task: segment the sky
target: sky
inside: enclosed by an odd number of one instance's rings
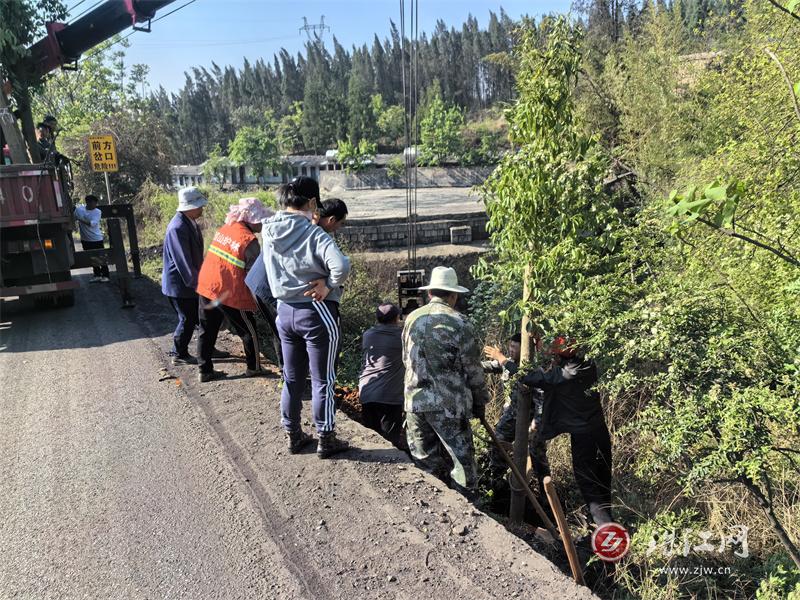
[[[313,0],[196,0],[184,8],[153,24],[151,33],[136,32],[127,39],[131,44],[126,53],[126,64],[144,63],[150,67],[150,86],[155,90],[160,84],[169,91],[177,91],[184,82],[184,72],[194,66],[210,66],[212,61],[221,66],[230,65],[241,67],[244,57],[254,63],[259,57],[268,60],[283,47],[293,54],[303,49],[307,33],[299,31],[305,16],[310,24],[319,23],[322,15],[330,29],[323,35],[330,48],[333,34],[345,48],[366,43],[370,46],[376,32],[382,40],[388,36],[391,19],[399,26],[400,2],[393,0],[329,0],[324,2]],[[475,16],[482,28],[487,25],[490,11],[499,13],[501,6],[513,20],[525,14],[536,16],[553,12],[569,11],[570,0],[419,0],[419,31],[432,32],[438,19],[459,29],[470,13]],[[71,16],[75,17],[93,4],[86,2],[77,7],[78,0],[66,0],[67,6],[77,8]],[[187,0],[177,0],[157,13],[157,17],[185,4]],[[408,12],[410,0],[405,3]]]

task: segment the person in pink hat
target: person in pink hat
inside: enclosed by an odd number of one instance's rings
[[[224,372],[214,370],[212,359],[215,343],[223,321],[226,316],[234,332],[242,339],[247,363],[245,376],[252,377],[265,373],[261,368],[256,325],[254,314],[258,307],[245,281],[247,273],[260,255],[260,245],[255,234],[261,231],[263,221],[274,214],[256,198],[242,198],[238,204],[231,206],[226,216],[225,223],[215,234],[205,258],[198,277],[197,292],[199,296],[199,310],[198,363],[200,371],[199,378],[202,383],[224,377]]]

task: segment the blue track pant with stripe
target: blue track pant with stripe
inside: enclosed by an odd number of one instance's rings
[[[312,415],[318,432],[329,432],[335,429],[335,407],[334,403],[335,365],[339,345],[338,304],[331,301],[323,302],[293,303],[279,302],[277,323],[284,363],[283,369],[284,379],[281,401],[282,424],[285,430],[292,432],[301,429],[301,404],[307,376],[310,368],[312,384]]]

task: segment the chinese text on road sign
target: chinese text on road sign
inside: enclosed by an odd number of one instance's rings
[[[101,136],[89,136],[89,153],[92,170],[96,172],[114,172],[118,171],[117,153],[113,136],[109,135]]]

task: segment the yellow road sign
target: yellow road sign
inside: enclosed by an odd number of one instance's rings
[[[113,136],[108,135],[89,136],[89,153],[92,170],[96,172],[114,172],[118,171],[117,153]]]

